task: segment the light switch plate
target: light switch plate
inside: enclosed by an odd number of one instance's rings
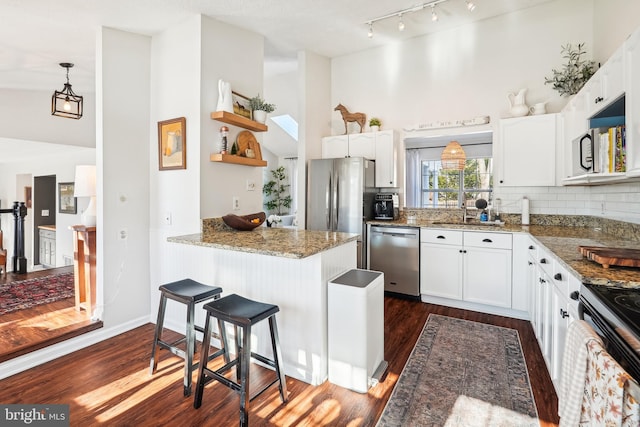
[[[47,209],[45,209],[41,211],[41,216],[46,217],[50,216],[49,215],[49,210]]]

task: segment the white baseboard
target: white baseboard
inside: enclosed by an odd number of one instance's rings
[[[7,361],[0,364],[0,379],[3,379],[39,365],[110,338],[143,325],[149,323],[148,316],[144,316],[110,328],[100,328],[82,335],[61,342]]]

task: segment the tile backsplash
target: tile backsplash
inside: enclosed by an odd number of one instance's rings
[[[500,187],[495,189],[494,198],[501,198],[501,211],[505,213],[520,213],[522,199],[525,195],[530,201],[530,214],[561,215],[588,215],[640,224],[640,183],[634,182],[621,184],[598,186],[531,187]]]

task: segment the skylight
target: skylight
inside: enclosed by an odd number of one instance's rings
[[[271,119],[297,142],[298,140],[298,125],[297,121],[292,118],[288,113],[283,115],[270,117]]]

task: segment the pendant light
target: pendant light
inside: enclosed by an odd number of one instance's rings
[[[59,63],[61,67],[66,68],[66,78],[67,80],[62,91],[55,91],[52,97],[52,115],[68,118],[79,119],[83,116],[83,97],[75,94],[69,81],[69,68],[73,67],[74,63]]]
[[[442,169],[447,170],[464,170],[466,159],[466,155],[463,149],[460,144],[456,141],[451,141],[444,149],[442,153],[441,158]]]

